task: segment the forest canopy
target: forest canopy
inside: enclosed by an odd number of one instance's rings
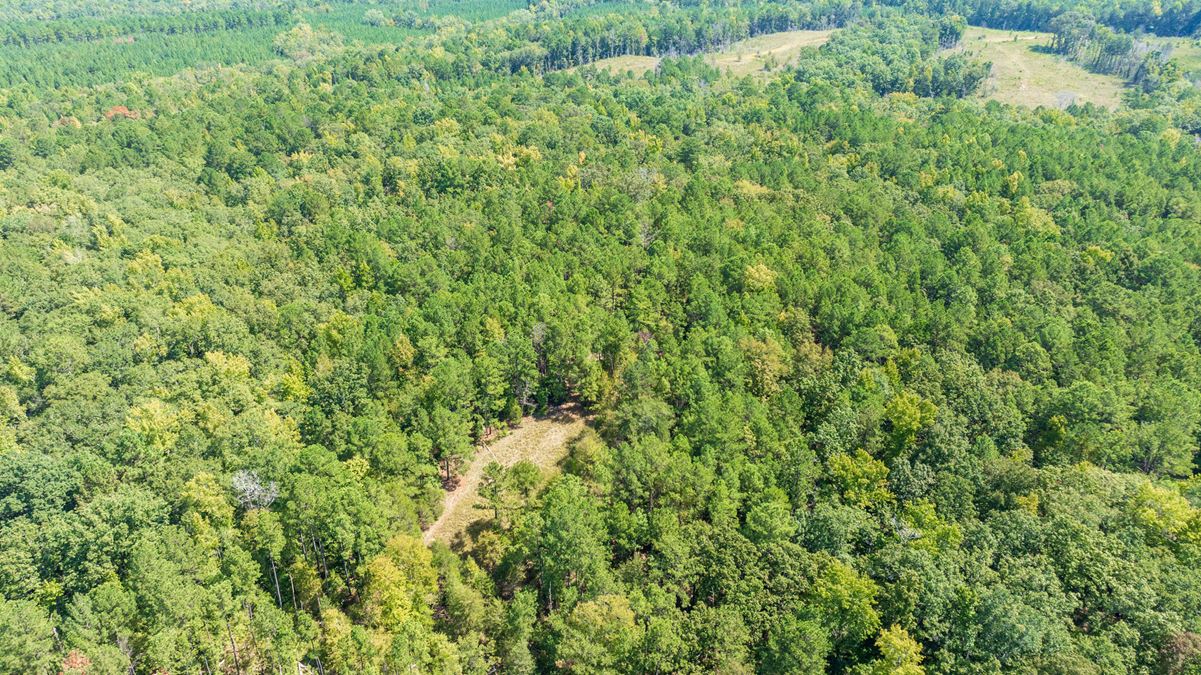
[[[498,2],[439,0],[393,4],[273,2],[0,2],[0,673],[1002,673],[1201,673],[1201,154],[1197,88],[1158,40],[1195,34],[1201,9],[1196,3],[1038,2]],[[1061,56],[1128,82],[1122,107],[1023,108],[980,99],[991,67],[960,47],[968,26],[1047,31]],[[487,441],[566,405],[590,420],[557,465],[483,468],[481,521],[449,545],[422,537],[467,468],[487,461]],[[831,30],[789,61],[735,76],[705,58],[751,37]],[[644,75],[597,66],[631,56],[657,59]]]

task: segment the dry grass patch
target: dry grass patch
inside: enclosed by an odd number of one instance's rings
[[[794,63],[805,49],[819,47],[828,40],[834,30],[811,31],[799,30],[767,34],[736,42],[721,50],[705,55],[706,62],[724,72],[737,76],[755,73],[765,73]],[[620,56],[595,61],[590,65],[613,74],[632,73],[636,78],[658,67],[661,58],[649,56]]]
[[[818,48],[827,42],[834,30],[811,31],[799,30],[761,35],[734,43],[722,50],[706,56],[707,62],[723,71],[738,76],[759,72],[766,72],[782,68],[795,62],[806,48]]]
[[[651,56],[621,56],[608,58],[595,61],[591,65],[599,70],[603,70],[615,75],[630,72],[637,78],[658,66],[660,58]]]
[[[1072,103],[1091,103],[1113,109],[1120,105],[1124,84],[1121,78],[1093,73],[1056,55],[1038,50],[1050,46],[1052,34],[1026,31],[1006,31],[969,27],[958,48],[992,63],[992,74],[981,91],[984,98],[1030,107],[1042,106],[1063,108]]]
[[[442,514],[424,534],[424,539],[427,544],[437,540],[450,545],[466,533],[473,523],[488,518],[488,511],[478,507],[484,503],[478,492],[485,466],[494,460],[507,468],[522,460],[530,460],[542,470],[544,480],[558,471],[558,464],[567,454],[569,443],[585,431],[588,417],[578,405],[565,405],[542,418],[526,417],[504,437],[480,445],[456,488],[445,495]]]

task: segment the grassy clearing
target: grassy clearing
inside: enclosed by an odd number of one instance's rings
[[[595,61],[591,65],[598,69],[614,74],[632,73],[635,77],[639,77],[645,73],[656,68],[660,60],[658,57],[646,56],[619,56]]]
[[[722,50],[706,55],[707,62],[721,70],[736,76],[777,70],[795,62],[804,49],[818,47],[825,43],[833,32],[832,30],[814,31],[799,30],[761,35],[734,43]],[[643,56],[621,56],[596,61],[592,65],[598,69],[617,74],[629,72],[637,77],[657,67],[660,61],[659,57]]]
[[[827,42],[833,30],[811,31],[800,30],[775,33],[758,36],[734,43],[724,50],[708,55],[706,60],[713,66],[737,76],[779,69],[796,61],[804,49],[819,47]]]
[[[478,507],[484,503],[478,492],[485,465],[494,460],[507,467],[523,460],[529,460],[541,468],[545,480],[558,471],[558,464],[566,456],[569,443],[585,431],[587,418],[579,406],[564,406],[544,418],[527,417],[504,437],[480,446],[455,490],[446,494],[441,515],[424,534],[425,543],[440,541],[449,545],[462,546],[470,525],[488,517],[488,511]]]
[[[1124,84],[1118,77],[1092,73],[1053,54],[1037,51],[1039,47],[1050,45],[1051,35],[1047,33],[996,30],[971,27],[966,33],[959,48],[993,63],[992,75],[983,88],[983,96],[989,99],[1030,107],[1064,107],[1072,102],[1083,103],[1088,102],[1110,108],[1119,107]]]

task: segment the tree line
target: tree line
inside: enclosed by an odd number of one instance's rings
[[[1052,49],[1070,59],[1079,63],[1096,72],[1117,75],[1149,91],[1179,77],[1178,69],[1168,61],[1162,48],[1128,34],[1117,32],[1099,23],[1090,15],[1073,11],[1058,16],[1049,24],[1053,34]]]

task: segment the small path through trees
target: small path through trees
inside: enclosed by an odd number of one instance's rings
[[[480,443],[471,462],[460,478],[458,485],[444,496],[443,511],[439,517],[423,535],[426,544],[438,541],[449,544],[475,521],[486,518],[488,512],[475,507],[484,502],[478,493],[485,465],[494,460],[507,468],[522,460],[529,460],[545,472],[556,465],[567,454],[568,444],[584,430],[588,417],[578,404],[568,404],[555,409],[543,417],[526,417],[506,435],[493,441]]]

